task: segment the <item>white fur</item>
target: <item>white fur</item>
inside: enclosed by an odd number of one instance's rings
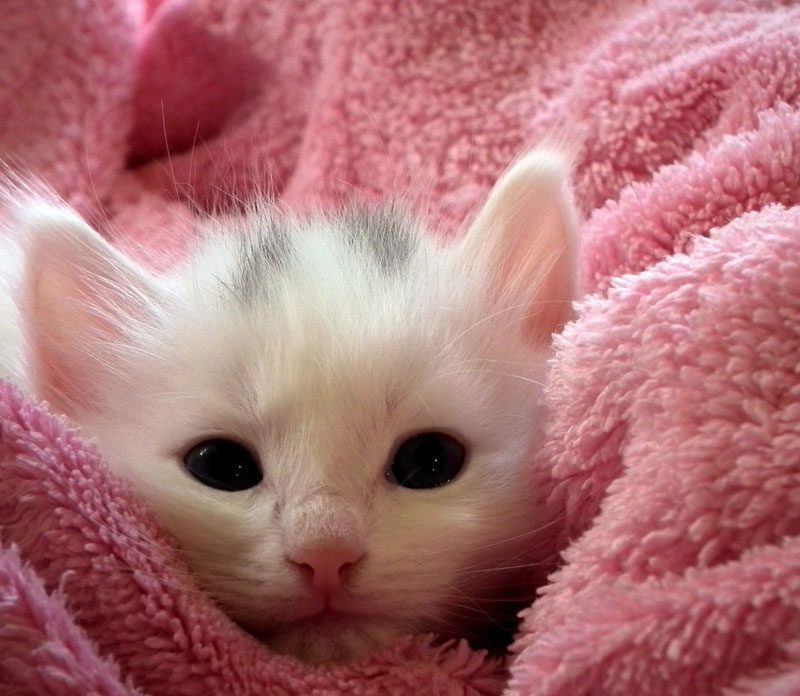
[[[27,288],[17,293],[31,314],[27,371],[34,390],[76,419],[98,441],[111,467],[134,485],[178,541],[199,581],[231,616],[276,649],[316,662],[356,657],[403,634],[424,631],[463,636],[490,622],[493,604],[505,587],[524,582],[540,521],[532,507],[527,468],[539,435],[541,384],[552,325],[535,326],[538,306],[551,306],[570,298],[538,296],[549,272],[571,275],[573,220],[562,167],[555,183],[543,180],[526,161],[520,164],[543,215],[556,219],[562,230],[538,258],[508,259],[502,255],[536,234],[528,218],[481,216],[467,238],[445,246],[418,232],[411,256],[398,272],[382,272],[360,247],[346,244],[339,223],[323,217],[274,223],[290,228],[291,257],[264,280],[264,296],[246,301],[233,292],[240,266],[241,235],[262,235],[269,213],[256,208],[237,222],[209,223],[208,235],[185,265],[166,278],[150,277],[99,240],[76,216],[56,208],[32,225]],[[312,619],[321,606],[285,557],[289,548],[335,533],[366,550],[335,606],[349,617],[335,621]],[[385,478],[394,448],[407,436],[430,429],[452,433],[468,446],[468,461],[461,475],[446,486],[427,490],[402,489]],[[204,487],[184,470],[181,457],[197,441],[222,436],[240,440],[258,454],[265,476],[260,486],[236,494]],[[5,356],[0,364],[25,383],[19,360]],[[57,388],[47,383],[55,362],[67,377]],[[19,329],[5,330],[2,345],[19,344]],[[15,315],[5,291],[0,299],[3,317]],[[496,191],[490,205],[502,207],[502,191]]]

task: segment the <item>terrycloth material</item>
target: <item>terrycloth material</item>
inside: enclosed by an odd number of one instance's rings
[[[448,0],[80,0],[5,0],[0,28],[0,156],[23,168],[34,169],[122,247],[159,266],[181,252],[192,231],[193,211],[228,204],[267,188],[292,207],[328,206],[353,193],[373,197],[398,188],[424,203],[444,234],[457,229],[507,162],[525,146],[556,131],[581,141],[574,184],[584,213],[582,279],[589,298],[559,341],[547,388],[551,414],[545,446],[532,464],[539,480],[531,504],[547,505],[552,521],[542,532],[565,559],[527,615],[510,664],[509,694],[776,694],[800,694],[800,64],[800,7],[768,0],[594,0],[452,2]],[[498,665],[460,645],[437,649],[421,636],[351,667],[314,670],[271,654],[235,627],[197,592],[177,555],[137,503],[104,470],[94,451],[38,405],[3,386],[0,396],[0,694],[494,694],[505,688]]]

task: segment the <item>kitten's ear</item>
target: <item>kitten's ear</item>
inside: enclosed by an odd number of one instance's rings
[[[493,295],[502,306],[521,308],[525,317],[524,326],[535,343],[549,343],[551,335],[573,317],[572,303],[577,293],[577,214],[569,186],[570,159],[556,150],[534,149],[509,167],[498,180],[462,242],[462,253],[467,254],[467,261],[488,268]]]
[[[98,235],[83,219],[69,209],[45,203],[32,203],[15,217],[20,233],[26,237],[28,249],[24,279],[23,313],[27,329],[32,378],[37,395],[49,401],[55,408],[69,415],[99,407],[100,386],[124,374],[132,353],[127,349],[137,328],[152,323],[157,313],[159,292],[155,281]]]

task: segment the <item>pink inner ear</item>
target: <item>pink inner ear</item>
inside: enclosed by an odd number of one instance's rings
[[[126,294],[123,284],[129,280],[111,264],[99,257],[88,261],[82,258],[80,267],[66,259],[57,269],[52,259],[42,264],[28,281],[29,302],[31,321],[29,339],[34,366],[35,386],[39,395],[67,414],[95,406],[99,384],[108,377],[115,360],[113,348],[125,339],[124,324],[128,319],[144,318],[144,310],[131,305],[131,296]],[[120,278],[105,277],[116,271]]]
[[[91,402],[98,392],[96,386],[120,371],[120,357],[116,352],[132,324],[146,321],[151,305],[155,305],[158,288],[151,278],[108,243],[73,211],[61,204],[42,200],[32,200],[17,208],[15,216],[21,234],[29,240],[22,279],[22,301],[34,384],[39,395],[50,400],[66,413]]]
[[[34,366],[35,386],[39,396],[49,401],[61,411],[70,414],[83,405],[90,391],[89,386],[94,375],[85,363],[85,352],[88,347],[87,326],[83,324],[90,316],[79,309],[88,298],[89,291],[59,271],[48,273],[49,263],[29,281],[30,317],[29,338]]]
[[[465,249],[470,264],[472,257],[482,257],[496,268],[493,291],[496,299],[509,307],[518,307],[524,316],[525,331],[533,342],[541,344],[549,343],[552,334],[572,318],[572,302],[576,295],[576,263],[575,254],[577,218],[568,185],[569,159],[562,153],[544,148],[531,151],[511,166],[499,179],[467,235]]]
[[[497,295],[507,297],[512,302],[525,305],[526,316],[524,323],[526,335],[534,342],[549,343],[551,336],[573,318],[572,302],[575,298],[575,268],[574,253],[570,243],[570,230],[566,229],[568,221],[559,219],[556,210],[550,209],[537,220],[520,222],[518,215],[513,224],[530,224],[533,230],[518,230],[509,232],[504,240],[507,244],[497,278]]]
[[[71,414],[74,410],[75,399],[74,395],[78,393],[78,386],[81,380],[63,367],[48,360],[46,356],[39,356],[35,357],[37,368],[35,372],[35,388],[38,396],[47,401],[56,409],[66,414]]]

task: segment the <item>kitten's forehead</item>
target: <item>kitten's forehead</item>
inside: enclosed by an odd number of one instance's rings
[[[242,317],[259,358],[273,378],[298,382],[317,380],[314,391],[319,391],[320,380],[350,383],[392,377],[392,372],[414,370],[415,358],[431,353],[446,337],[444,333],[465,319],[463,306],[470,304],[461,279],[453,276],[448,250],[431,238],[401,206],[389,203],[377,208],[352,207],[338,216],[300,220],[258,214],[251,217],[230,256],[227,281],[222,282],[236,315]]]
[[[436,394],[454,381],[479,380],[479,373],[463,371],[464,357],[483,357],[487,342],[495,341],[491,325],[483,321],[482,282],[457,263],[458,248],[439,242],[404,215],[397,206],[370,211],[353,209],[338,217],[297,221],[258,215],[240,222],[239,234],[222,233],[209,238],[209,247],[196,257],[186,285],[191,311],[176,329],[177,350],[209,395],[228,394],[227,401],[258,427],[269,429],[274,421],[296,433],[301,426],[328,433],[333,428],[369,437],[392,412],[392,405],[411,401],[419,408],[433,407]]]
[[[341,428],[374,432],[396,403],[435,373],[453,371],[446,357],[456,358],[454,350],[444,350],[458,334],[473,335],[466,327],[477,322],[468,282],[452,261],[451,249],[430,237],[397,206],[385,206],[376,210],[350,209],[338,217],[295,221],[259,214],[245,221],[240,235],[209,240],[221,252],[198,259],[190,288],[204,287],[202,305],[206,307],[190,328],[188,340],[204,381],[217,379],[221,388],[236,382],[236,399],[256,421],[269,421],[283,413],[296,414],[293,432],[301,425],[325,430],[335,422]]]
[[[261,368],[258,391],[264,396],[277,392],[301,395],[305,412],[328,405],[339,411],[342,404],[384,398],[399,385],[410,382],[431,359],[446,340],[449,326],[457,321],[456,313],[432,282],[415,270],[411,261],[412,247],[407,251],[406,267],[388,270],[389,255],[378,255],[378,249],[371,245],[355,250],[338,245],[352,242],[331,236],[323,240],[312,234],[293,248],[301,268],[285,269],[263,302],[252,303],[243,312],[248,325],[255,328],[253,352]],[[433,260],[428,258],[420,264],[429,268]]]
[[[255,210],[247,218],[236,253],[231,288],[241,300],[248,301],[266,298],[277,280],[285,280],[287,275],[297,270],[297,265],[312,261],[303,243],[305,235],[324,235],[340,247],[339,251],[349,252],[351,259],[363,265],[359,270],[368,271],[370,266],[388,276],[406,270],[421,240],[421,234],[417,223],[400,204],[388,202],[378,207],[351,206],[338,215],[304,221],[275,215],[264,209]]]

